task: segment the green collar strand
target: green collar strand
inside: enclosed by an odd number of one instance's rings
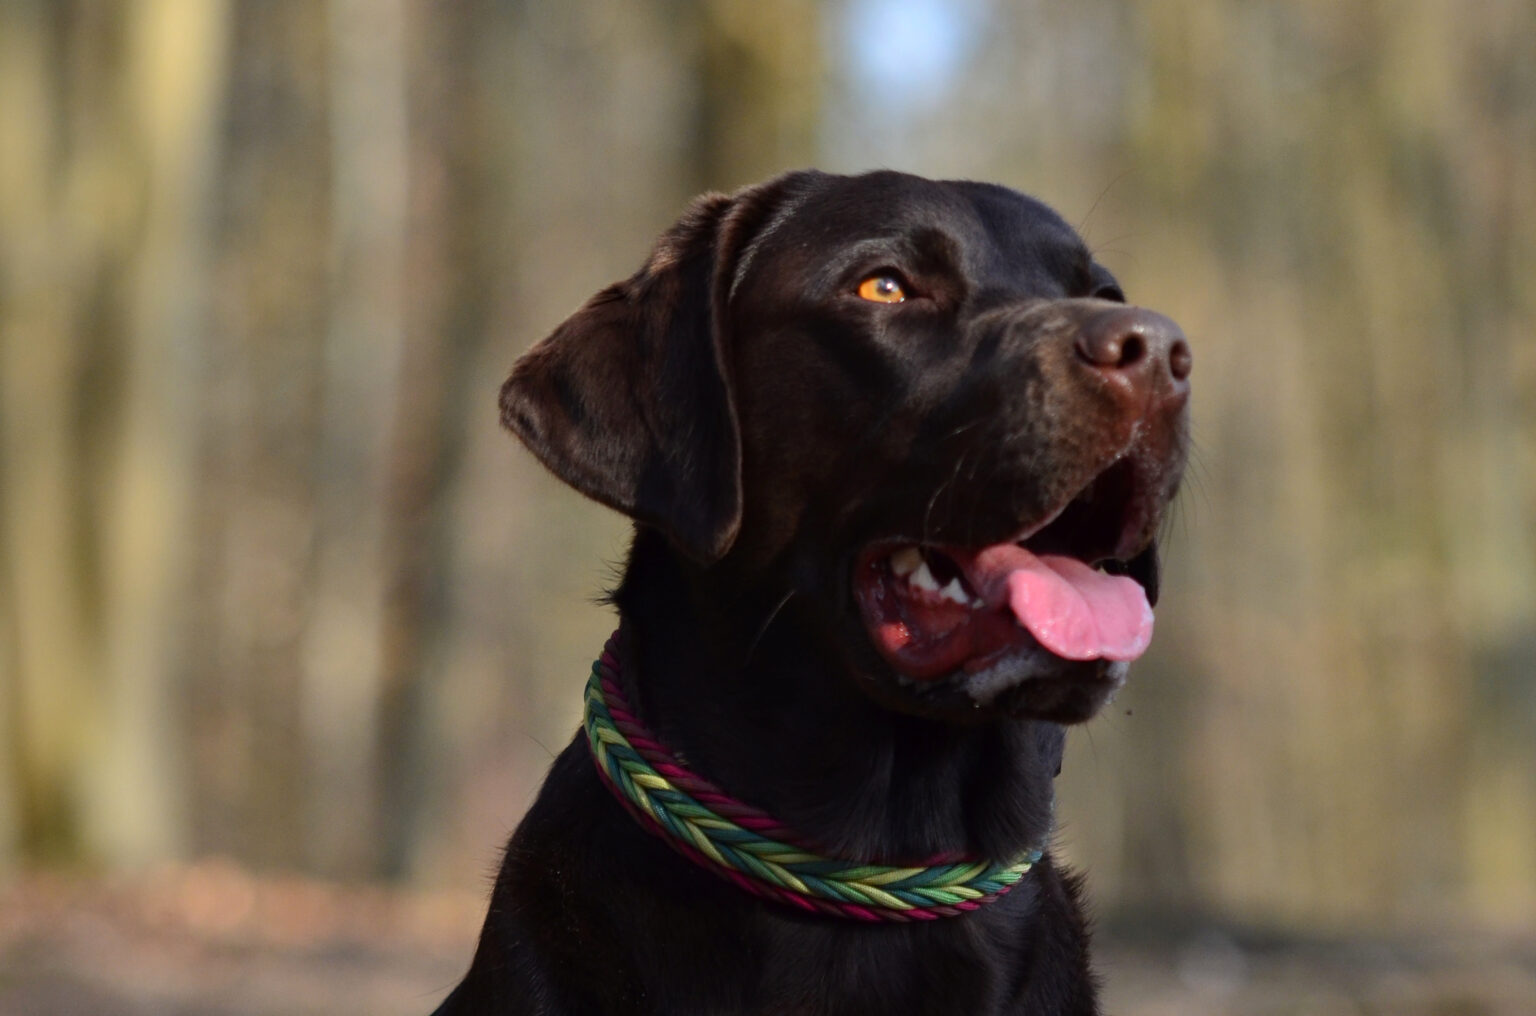
[[[797,841],[793,833],[765,814],[733,798],[684,767],[641,723],[624,699],[618,680],[618,636],[615,632],[592,669],[585,696],[584,729],[601,778],[636,820],[693,862],[725,878],[749,893],[805,910],[869,921],[929,920],[966,913],[1001,898],[1041,858],[1035,849],[1005,864],[974,860],[911,866],[862,863],[825,857]]]

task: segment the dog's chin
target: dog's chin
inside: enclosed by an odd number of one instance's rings
[[[972,701],[976,709],[1022,718],[1039,719],[1068,724],[1084,722],[1093,716],[1111,700],[1124,683],[1129,669],[1128,662],[1103,660],[1085,661],[1065,661],[1042,649],[1012,651],[975,672],[963,672],[955,677],[959,690]]]
[[[1038,646],[1016,648],[996,656],[978,668],[961,667],[938,679],[916,680],[885,664],[868,669],[856,668],[863,690],[880,705],[892,711],[945,722],[968,724],[1002,719],[1041,720],[1065,724],[1084,723],[1110,702],[1126,680],[1129,663],[1108,660],[1074,661],[1063,659]]]

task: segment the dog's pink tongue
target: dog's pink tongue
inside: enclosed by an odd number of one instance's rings
[[[968,580],[988,604],[995,607],[1007,603],[1018,623],[1027,629],[1046,649],[1067,660],[1105,659],[1127,662],[1141,656],[1151,641],[1154,615],[1142,587],[1131,578],[1100,573],[1078,559],[1053,555],[1036,555],[1016,544],[1000,544],[982,549],[966,568]]]

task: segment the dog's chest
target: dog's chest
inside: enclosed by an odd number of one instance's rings
[[[687,1001],[675,996],[676,1009],[754,1016],[887,1016],[905,1012],[930,1016],[1019,1013],[1016,997],[1024,958],[998,941],[1008,937],[1008,922],[975,913],[964,919],[971,927],[940,921],[937,926],[879,925],[835,925],[829,928],[794,919],[755,921],[752,932],[734,938],[733,949],[694,952],[693,973],[689,978],[702,992]],[[677,996],[678,982],[659,987],[660,992]]]

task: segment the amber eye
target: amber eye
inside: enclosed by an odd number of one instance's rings
[[[858,286],[857,295],[864,300],[885,303],[898,303],[906,300],[906,295],[900,283],[894,277],[887,275],[877,275],[866,279]]]

